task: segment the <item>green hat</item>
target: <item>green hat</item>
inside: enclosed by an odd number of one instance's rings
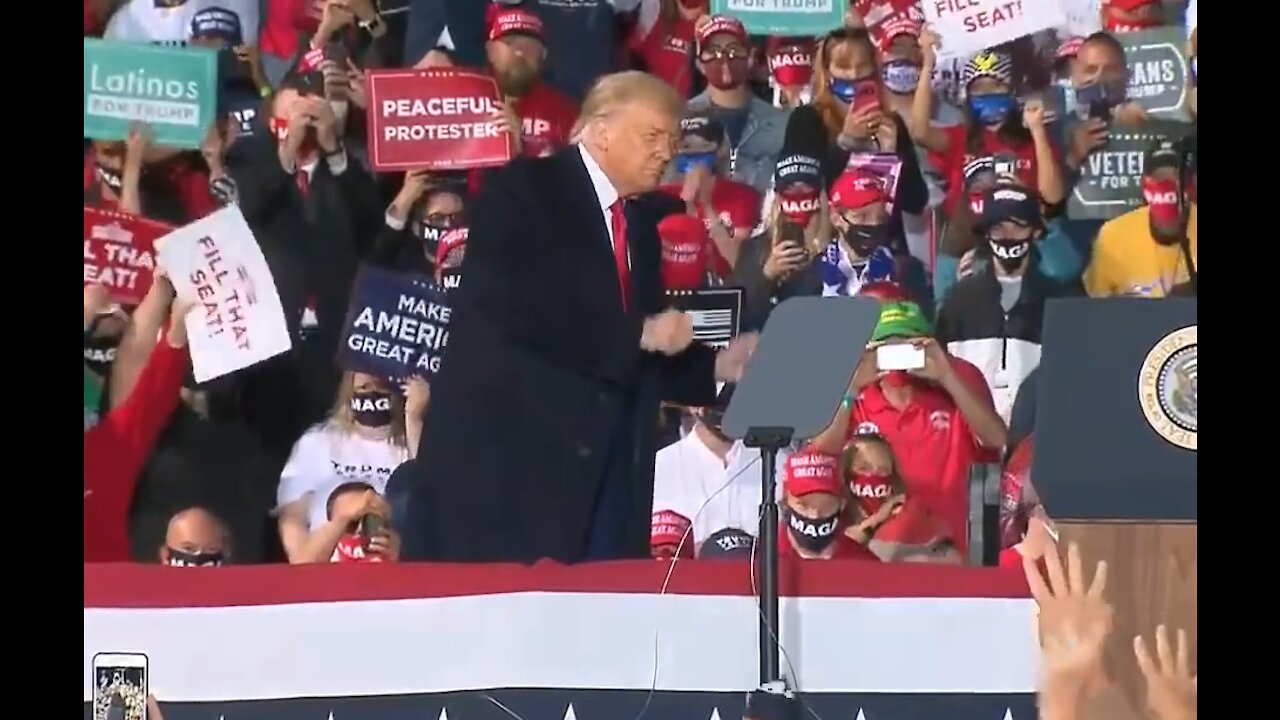
[[[86,431],[97,423],[102,391],[102,384],[86,366],[84,372],[84,427]]]
[[[904,301],[885,302],[881,307],[879,319],[872,337],[872,342],[879,342],[892,337],[932,337],[933,328],[916,303]]]

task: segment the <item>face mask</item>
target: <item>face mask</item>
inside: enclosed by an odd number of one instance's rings
[[[1110,86],[1098,80],[1094,80],[1075,89],[1075,106],[1078,112],[1087,112],[1094,104],[1105,103],[1108,108],[1112,108],[1125,101],[1126,88],[1122,85]]]
[[[98,165],[95,169],[95,175],[101,182],[117,193],[121,191],[123,186],[123,176],[119,171]]]
[[[918,85],[920,77],[920,67],[909,60],[893,60],[886,63],[882,70],[882,77],[885,88],[892,93],[904,95],[914,93]]]
[[[852,250],[862,257],[866,257],[871,251],[883,244],[884,237],[887,231],[887,224],[851,224],[847,230],[842,231],[842,237]]]
[[[887,475],[874,475],[862,473],[852,475],[850,483],[853,494],[861,510],[867,515],[871,515],[878,511],[882,504],[892,495],[892,478]]]
[[[1181,223],[1181,215],[1178,203],[1178,185],[1176,181],[1158,181],[1145,176],[1142,180],[1142,190],[1144,198],[1149,209],[1151,223],[1167,228]]]
[[[223,552],[190,552],[166,547],[168,558],[166,565],[173,567],[201,567],[222,566],[225,560]]]
[[[85,344],[83,352],[85,364],[94,372],[102,377],[109,377],[112,365],[116,357],[117,349],[121,338],[117,336],[112,337],[91,337]]]
[[[820,210],[821,205],[818,193],[813,190],[790,191],[779,194],[779,206],[782,216],[803,227],[807,227],[815,214]]]
[[[833,95],[846,104],[852,104],[860,89],[864,92],[867,90],[862,87],[868,83],[877,84],[874,78],[845,79],[831,78],[829,82],[829,87]]]
[[[839,511],[824,517],[814,518],[808,518],[800,515],[788,506],[785,511],[790,536],[800,548],[813,553],[821,552],[827,548],[836,540],[839,515]]]
[[[1008,272],[1014,272],[1022,266],[1026,259],[1031,245],[1030,241],[1011,243],[1006,241],[988,240],[993,256],[1002,269]]]
[[[1015,108],[1016,102],[1012,95],[1008,93],[998,93],[1000,94],[977,95],[969,97],[968,104],[970,113],[979,124],[986,126],[994,126],[1003,123]]]
[[[390,424],[392,416],[390,394],[382,392],[355,393],[349,402],[355,421],[361,425],[374,428],[384,427]]]
[[[749,70],[749,61],[746,57],[730,59],[714,59],[704,63],[706,80],[713,87],[723,90],[734,89],[745,83]]]
[[[984,207],[984,192],[973,192],[969,194],[968,199],[969,206],[972,212],[975,217],[981,217]]]
[[[683,175],[688,173],[698,166],[704,166],[710,168],[714,168],[716,157],[716,152],[700,152],[698,153],[678,153],[675,159],[675,168],[677,173]]]
[[[788,48],[768,58],[769,69],[776,84],[786,87],[795,87],[807,85],[812,77],[812,53],[806,51],[802,48]]]

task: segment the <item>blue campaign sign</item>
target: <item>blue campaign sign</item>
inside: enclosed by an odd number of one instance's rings
[[[218,94],[218,63],[216,50],[196,47],[164,47],[151,44],[100,40],[84,38],[84,137],[105,140],[123,140],[134,122],[145,123],[150,129],[154,144],[174,147],[197,148],[214,119]]]
[[[824,34],[842,25],[848,6],[848,0],[712,0],[711,7],[712,13],[735,17],[743,23],[749,33],[753,35],[815,36]]]
[[[423,275],[396,272],[364,264],[358,273],[353,289],[338,360],[343,369],[394,378],[418,375],[429,378],[437,371],[448,339],[448,328],[451,312],[444,289]]]

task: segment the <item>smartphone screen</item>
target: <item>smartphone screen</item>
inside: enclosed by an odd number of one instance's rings
[[[371,537],[376,534],[385,527],[385,522],[380,516],[373,514],[366,514],[360,519],[357,532],[367,537]]]
[[[997,177],[1006,176],[1017,176],[1017,160],[1015,156],[1003,153],[993,156],[993,165],[994,171]]]
[[[925,358],[924,349],[905,343],[896,343],[879,346],[876,350],[877,366],[880,371],[894,370],[913,370],[922,369],[925,364]]]
[[[146,655],[130,653],[101,653],[94,656],[92,661],[93,683],[93,717],[114,720],[147,720],[147,698],[149,693],[148,660]]]

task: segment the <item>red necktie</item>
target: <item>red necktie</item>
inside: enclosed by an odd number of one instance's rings
[[[624,213],[624,203],[623,199],[618,199],[610,208],[615,260],[624,311],[628,310],[629,290],[629,272],[628,251],[626,237],[626,221]]]
[[[305,170],[298,169],[295,174],[295,181],[298,188],[304,198],[305,198],[309,195],[310,183],[310,179]]]

